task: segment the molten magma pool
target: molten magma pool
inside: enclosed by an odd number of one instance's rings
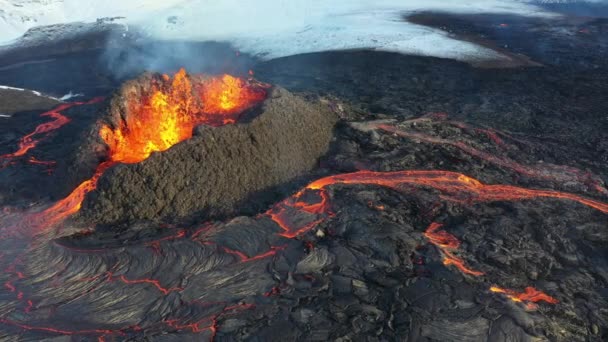
[[[172,78],[164,74],[162,80],[152,85],[150,93],[126,99],[128,114],[115,128],[104,124],[100,130],[100,135],[108,147],[108,159],[98,166],[93,176],[79,185],[72,193],[45,210],[35,215],[35,226],[41,229],[52,227],[66,218],[79,211],[86,194],[96,189],[98,180],[107,169],[118,163],[138,163],[148,158],[152,152],[164,151],[176,144],[192,137],[193,131],[196,126],[203,124],[218,126],[235,123],[243,111],[263,101],[267,96],[266,86],[228,75],[197,78],[197,82],[193,83],[185,70],[181,69]]]
[[[128,115],[115,129],[105,124],[99,132],[109,149],[109,159],[114,162],[135,163],[145,160],[152,152],[163,151],[180,142],[192,137],[193,129],[197,126],[203,124],[218,126],[236,122],[240,113],[263,100],[266,96],[266,91],[261,86],[254,86],[242,79],[227,75],[203,79],[200,83],[192,84],[185,70],[181,69],[172,79],[164,74],[164,82],[159,85],[153,85],[153,92],[143,98],[138,96],[126,99]]]

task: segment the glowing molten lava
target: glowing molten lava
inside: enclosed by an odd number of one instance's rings
[[[266,214],[284,231],[281,235],[291,238],[304,234],[331,215],[329,200],[326,188],[331,185],[342,184],[359,184],[376,185],[398,190],[411,190],[406,186],[419,186],[433,189],[439,192],[442,199],[453,202],[465,204],[499,201],[512,201],[539,198],[565,199],[577,202],[608,214],[608,204],[573,194],[559,191],[530,189],[508,185],[490,185],[484,184],[477,180],[457,172],[444,171],[408,170],[389,172],[361,171],[325,177],[311,183],[305,188],[271,208]],[[293,219],[296,214],[303,214],[310,217],[307,219]],[[312,201],[310,197],[315,197],[317,201]]]
[[[74,106],[91,104],[99,102],[103,100],[103,98],[99,97],[86,102],[75,102],[62,104],[55,108],[47,112],[43,113],[39,116],[52,118],[53,120],[41,124],[36,127],[34,131],[22,137],[19,141],[18,146],[18,150],[12,153],[0,155],[0,160],[21,157],[28,153],[31,149],[35,148],[40,141],[42,139],[51,132],[60,128],[71,121],[68,117],[64,116],[61,111],[74,107]]]
[[[492,292],[505,294],[508,298],[516,302],[521,302],[525,303],[528,309],[533,309],[537,307],[534,303],[542,301],[553,304],[560,302],[558,300],[532,287],[526,287],[524,292],[520,293],[516,291],[502,288],[495,286],[491,286],[490,291]]]
[[[402,137],[433,144],[445,145],[455,147],[472,156],[481,159],[505,169],[509,169],[526,176],[532,178],[548,180],[563,184],[567,183],[574,182],[586,185],[590,188],[599,192],[604,195],[608,195],[608,191],[603,184],[602,179],[588,172],[582,171],[573,167],[556,165],[545,163],[531,166],[522,164],[515,161],[508,157],[496,155],[476,148],[461,141],[454,141],[429,135],[419,132],[409,132],[401,129],[395,126],[379,122],[373,123],[374,122],[365,124],[367,129],[379,129]],[[456,122],[449,122],[454,126],[467,130],[473,130],[484,133],[497,145],[502,147],[506,146],[502,139],[496,134],[500,131],[467,127],[467,124]],[[427,120],[430,118],[424,117],[417,120]]]
[[[98,166],[92,178],[87,180],[82,183],[65,198],[57,202],[52,206],[41,212],[34,215],[34,220],[35,226],[40,227],[44,226],[49,228],[54,226],[80,210],[82,202],[87,194],[96,188],[98,180],[105,171],[106,170],[115,164],[112,162],[104,162]]]
[[[453,251],[458,249],[460,242],[456,237],[443,230],[438,230],[443,226],[438,223],[432,223],[427,229],[424,234],[430,242],[440,249],[444,257],[443,264],[447,266],[452,265],[458,268],[463,273],[475,276],[479,276],[485,274],[482,272],[473,270],[465,266],[464,260],[453,254]]]
[[[203,105],[203,112],[211,114],[230,114],[239,113],[251,106],[252,103],[257,103],[264,99],[266,93],[258,91],[254,91],[244,80],[228,75],[224,75],[220,77],[212,78],[205,83],[201,90],[202,98],[206,100]],[[232,118],[226,117],[224,123],[233,123]]]
[[[464,261],[451,252],[455,250],[460,246],[460,241],[454,236],[445,231],[438,229],[443,226],[438,223],[432,223],[427,229],[424,234],[430,242],[439,248],[444,256],[443,265],[454,265],[463,273],[475,276],[480,276],[485,274],[482,272],[476,271],[466,267]],[[558,300],[532,287],[526,287],[525,292],[521,293],[511,290],[501,288],[497,286],[491,286],[490,291],[496,293],[502,293],[515,302],[521,302],[525,304],[527,309],[532,310],[538,307],[534,303],[542,301],[552,304],[558,303]]]
[[[160,85],[154,85],[150,96],[127,98],[128,115],[115,129],[105,124],[100,131],[100,135],[109,148],[109,159],[115,162],[136,163],[145,160],[152,152],[163,151],[180,142],[191,138],[195,127],[204,124],[217,126],[234,123],[244,110],[262,101],[267,95],[262,87],[252,85],[241,79],[226,75],[206,79],[199,83],[193,84],[183,68],[171,79],[166,75]]]

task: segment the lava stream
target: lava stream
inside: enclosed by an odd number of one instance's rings
[[[475,276],[480,276],[485,273],[473,270],[465,266],[464,261],[460,258],[455,256],[452,252],[460,247],[460,241],[453,235],[443,230],[438,230],[444,225],[433,222],[428,227],[424,234],[429,241],[440,249],[444,257],[443,263],[447,266],[454,265],[463,273]],[[531,310],[536,308],[536,303],[542,301],[552,304],[558,303],[558,300],[532,287],[526,287],[524,293],[519,293],[516,291],[501,288],[497,286],[491,286],[490,291],[496,293],[502,293],[515,302],[522,302],[526,304],[526,308]]]
[[[362,171],[325,177],[311,183],[305,188],[289,198],[277,204],[265,213],[284,230],[282,235],[286,237],[295,237],[307,232],[331,214],[326,187],[337,184],[359,184],[376,185],[399,190],[405,185],[413,185],[431,188],[440,192],[442,199],[454,202],[466,204],[479,202],[510,201],[538,198],[545,198],[566,199],[580,203],[604,213],[608,213],[608,204],[574,194],[551,190],[542,190],[530,189],[509,185],[490,185],[484,184],[477,180],[457,172],[444,171],[409,170],[388,172]],[[317,218],[304,224],[293,224],[290,220],[294,212],[303,212],[309,214],[314,214]],[[318,198],[317,202],[309,203],[301,199],[312,192],[316,194]]]
[[[558,303],[559,301],[553,297],[548,295],[547,294],[532,287],[526,287],[524,292],[519,292],[509,289],[505,289],[495,286],[490,287],[491,292],[504,294],[510,299],[515,302],[525,302],[528,309],[532,309],[536,308],[535,303],[542,301],[552,304]]]
[[[44,137],[36,138],[36,136],[49,133],[60,128],[72,120],[65,116],[60,112],[75,106],[97,103],[103,100],[103,97],[98,97],[86,102],[75,102],[62,104],[55,108],[40,115],[42,117],[49,117],[54,120],[43,123],[37,126],[34,131],[26,135],[19,140],[18,146],[18,150],[12,153],[0,155],[0,160],[5,159],[10,159],[20,157],[26,154],[30,150],[36,147],[37,145]]]
[[[575,182],[583,184],[596,191],[604,195],[608,195],[608,191],[603,184],[602,180],[589,172],[579,170],[573,167],[548,164],[541,164],[534,166],[530,166],[519,163],[507,157],[495,155],[468,145],[461,141],[454,141],[429,135],[423,133],[406,131],[395,126],[388,124],[384,121],[355,124],[355,127],[363,128],[363,130],[378,129],[402,137],[422,141],[428,143],[455,147],[472,156],[500,167],[512,170],[522,175],[537,179],[554,181],[560,183]],[[504,147],[505,143],[497,134],[498,131],[476,128],[472,128],[462,123],[456,122],[450,122],[451,124],[464,130],[473,130],[481,132],[485,134],[496,144]],[[412,122],[433,120],[436,116],[432,117],[424,117],[412,120]]]
[[[429,241],[440,249],[444,257],[443,262],[444,266],[453,265],[459,269],[463,273],[475,276],[479,276],[484,275],[484,272],[476,271],[466,267],[463,259],[453,254],[453,251],[458,249],[460,242],[456,237],[443,230],[438,230],[443,226],[438,223],[432,223],[427,229],[424,234]]]
[[[57,202],[50,207],[39,213],[34,214],[33,221],[35,227],[52,227],[61,222],[68,217],[79,211],[82,203],[86,195],[87,194],[95,189],[98,181],[101,176],[107,169],[115,164],[114,162],[108,161],[99,165],[92,177],[82,183],[65,198]]]

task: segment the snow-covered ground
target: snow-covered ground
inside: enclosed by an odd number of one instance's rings
[[[441,31],[407,23],[402,20],[403,15],[417,11],[431,10],[462,13],[505,13],[532,16],[546,16],[553,15],[523,0],[250,0],[4,0],[0,0],[0,44],[6,44],[16,39],[31,27],[77,21],[91,22],[101,17],[124,16],[127,23],[156,38],[188,40],[218,40],[232,42],[239,50],[268,58],[273,58],[300,53],[351,48],[370,48],[466,60],[502,58],[495,52],[471,43],[454,40]]]
[[[20,88],[12,87],[8,86],[0,85],[0,89],[9,90],[22,91],[29,92],[37,96],[42,96],[57,100],[59,100],[59,99],[49,96],[43,94],[37,91],[24,89]]]
[[[66,101],[76,97],[85,96],[82,94],[76,94],[70,91],[68,94],[66,94],[59,98],[44,94],[38,91],[20,88],[13,87],[2,85],[0,85],[0,90],[10,90],[28,92],[36,96],[49,98],[58,101]],[[0,113],[0,116],[9,117],[8,115]]]

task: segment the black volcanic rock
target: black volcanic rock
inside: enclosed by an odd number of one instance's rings
[[[83,204],[80,217],[88,221],[102,224],[142,220],[160,220],[172,218],[186,219],[204,214],[213,217],[235,214],[244,206],[259,208],[264,206],[261,194],[305,174],[317,165],[318,158],[328,150],[337,116],[324,104],[308,102],[278,87],[270,91],[267,99],[261,107],[253,109],[255,117],[248,122],[219,127],[199,126],[193,138],[178,144],[164,152],[154,154],[139,164],[119,165],[110,170],[100,179],[97,190],[89,195]]]

